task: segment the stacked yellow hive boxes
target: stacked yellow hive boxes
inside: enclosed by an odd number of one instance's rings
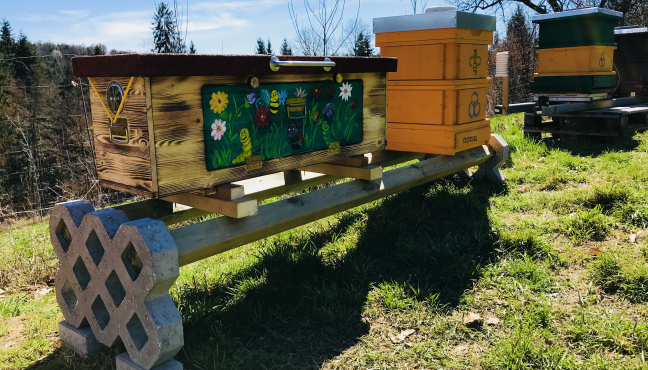
[[[391,150],[453,155],[457,152],[486,144],[490,137],[490,123],[486,116],[486,92],[492,81],[487,76],[488,47],[492,42],[496,23],[495,17],[457,11],[452,7],[427,8],[424,14],[380,18],[374,19],[374,31],[376,35],[376,45],[381,48],[381,56],[398,57],[398,71],[388,73],[387,149]]]

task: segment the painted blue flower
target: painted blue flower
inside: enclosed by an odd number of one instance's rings
[[[249,105],[253,105],[256,101],[257,97],[255,92],[252,92],[246,96],[247,100],[249,104]]]
[[[325,112],[328,118],[329,117],[333,114],[333,107],[331,103],[327,103],[325,107]]]
[[[286,89],[281,89],[280,93],[279,94],[279,101],[278,99],[279,104],[284,105],[286,101],[287,95]]]

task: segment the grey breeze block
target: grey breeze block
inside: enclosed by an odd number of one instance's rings
[[[55,280],[57,300],[67,324],[75,328],[89,326],[97,341],[111,347],[120,337],[132,362],[145,369],[150,369],[172,358],[184,345],[182,319],[169,294],[168,290],[179,275],[178,254],[177,246],[163,222],[146,218],[130,222],[123,212],[111,208],[95,211],[92,205],[85,201],[73,201],[55,205],[50,218],[50,235],[52,244],[61,264]]]

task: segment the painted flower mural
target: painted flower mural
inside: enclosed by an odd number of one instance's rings
[[[285,105],[286,100],[288,95],[286,91],[286,89],[281,89],[280,93],[279,94],[279,104],[284,105]]]
[[[211,135],[214,139],[215,140],[221,140],[222,137],[226,130],[226,121],[220,120],[222,119],[216,119],[212,125],[211,126]]]
[[[330,117],[333,113],[333,105],[331,103],[327,103],[325,107],[325,112],[327,117]]]
[[[219,114],[223,112],[227,106],[228,102],[228,94],[225,93],[221,91],[216,92],[218,93],[212,93],[210,103],[210,107],[212,111]]]
[[[260,156],[263,161],[316,151],[329,149],[331,142],[342,147],[361,143],[363,139],[363,83],[358,80],[345,80],[339,83],[334,80],[267,83],[252,88],[246,84],[228,85],[206,85],[202,87],[203,126],[206,166],[209,171],[242,165],[251,154]]]
[[[260,129],[268,125],[270,118],[270,111],[267,107],[259,106],[256,111],[256,115],[253,120],[257,125]]]
[[[341,92],[340,92],[339,96],[341,96],[344,101],[348,101],[349,97],[351,97],[351,93],[352,87],[350,83],[346,82],[345,84],[344,82],[340,88]]]
[[[306,97],[307,95],[306,91],[300,87],[299,87],[297,88],[296,89],[294,93],[293,93],[295,97]]]
[[[321,84],[315,84],[311,89],[311,91],[313,95],[316,99],[319,99],[323,91]]]

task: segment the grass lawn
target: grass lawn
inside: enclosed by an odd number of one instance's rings
[[[314,368],[337,369],[648,369],[648,240],[648,132],[607,145],[582,141],[528,141],[522,137],[522,115],[492,119],[493,131],[502,135],[512,148],[512,159],[502,168],[509,180],[504,188],[486,182],[461,180],[458,176],[430,183],[231,251],[182,268],[171,293],[184,319],[185,346],[176,358],[188,369],[297,369]],[[79,359],[60,345],[56,325],[62,318],[51,285],[56,267],[46,224],[36,224],[0,231],[0,339],[0,369],[26,368],[39,369],[114,369],[114,355],[124,350],[107,350],[95,361]]]

